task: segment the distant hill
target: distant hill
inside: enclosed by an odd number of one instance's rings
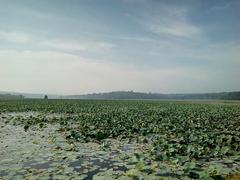
[[[18,96],[20,95],[25,97],[23,98],[32,99],[44,99],[44,97],[46,94],[35,93],[31,93],[17,92],[16,92],[0,91],[0,95],[7,94]],[[48,98],[51,99],[60,99],[61,97],[62,96],[50,94],[47,94]]]
[[[113,91],[115,92],[97,93],[81,95],[62,95],[46,94],[47,95],[49,99],[177,99],[181,100],[182,99],[187,99],[212,100],[240,100],[240,91],[236,92],[231,92],[209,93],[200,93],[172,94],[151,93],[147,93],[130,91]],[[26,98],[39,99],[43,99],[45,94],[36,94],[27,93],[5,92],[0,92],[0,99],[19,99]]]
[[[238,92],[231,92],[211,93],[206,93],[186,94],[169,94],[151,93],[147,93],[128,91],[116,91],[114,92],[101,93],[97,93],[82,95],[63,96],[63,98],[72,99],[211,99],[218,100],[216,99],[223,100],[240,100],[240,91]]]
[[[24,99],[24,96],[23,95],[19,95],[5,94],[0,94],[0,100],[4,100],[13,99]]]

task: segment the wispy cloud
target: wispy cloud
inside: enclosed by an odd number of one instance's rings
[[[38,37],[31,34],[18,32],[14,32],[0,31],[0,41],[3,41],[14,44],[20,44],[29,45],[30,49],[32,49],[36,44],[38,47],[45,48],[49,48],[53,49],[57,51],[90,51],[88,52],[95,51],[99,51],[110,50],[115,47],[116,47],[116,44],[111,43],[103,41],[96,41],[90,40],[92,41],[86,41],[74,40],[64,39],[48,38],[48,40],[46,40],[46,38],[38,36]]]
[[[170,35],[178,37],[192,37],[195,35],[201,34],[200,33],[201,31],[195,26],[189,23],[183,21],[181,22],[168,20],[172,22],[166,23],[158,22],[150,24],[148,29],[154,33],[162,35]]]
[[[56,50],[71,51],[97,51],[110,50],[116,46],[115,44],[110,43],[106,42],[94,41],[87,41],[83,42],[79,41],[59,40],[50,40],[40,43],[43,45],[52,48]]]
[[[27,34],[23,33],[14,32],[0,31],[0,41],[4,41],[14,43],[28,43],[32,41],[32,37]]]
[[[146,11],[142,18],[137,20],[137,21],[144,26],[146,30],[155,34],[164,36],[168,35],[169,36],[173,36],[183,38],[188,38],[193,37],[197,35],[200,35],[202,32],[201,28],[193,24],[189,19],[189,9],[186,7],[180,7],[163,4],[163,6],[162,4],[158,10],[154,12]]]
[[[233,2],[229,1],[223,4],[218,4],[210,8],[209,11],[213,12],[214,11],[219,11],[224,10],[230,7],[231,7],[232,3]]]
[[[88,50],[88,46],[87,45],[82,43],[82,44],[78,42],[61,41],[55,41],[47,40],[49,41],[45,41],[41,43],[43,45],[47,47],[53,48],[58,50],[73,51],[84,51]]]

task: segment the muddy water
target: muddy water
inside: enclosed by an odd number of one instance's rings
[[[48,124],[43,129],[36,126],[31,126],[26,132],[21,124],[20,126],[16,121],[13,123],[12,119],[16,120],[19,116],[27,119],[42,116],[49,118],[59,118],[65,114],[43,114],[35,112],[29,112],[27,113],[18,113],[0,114],[0,179],[95,179],[99,177],[103,179],[130,179],[138,177],[149,179],[157,179],[162,178],[169,179],[178,179],[189,178],[184,176],[182,167],[170,164],[167,162],[154,162],[150,157],[149,151],[151,144],[141,143],[137,143],[137,140],[127,140],[122,141],[115,139],[107,139],[100,143],[83,143],[77,142],[74,144],[75,148],[71,150],[71,145],[67,142],[63,133],[59,130],[60,126],[55,124]],[[209,165],[220,166],[229,172],[236,172],[240,170],[240,163],[239,158],[228,159],[208,162],[198,162],[200,167],[208,167]],[[140,154],[146,158],[143,160],[136,159],[136,154]],[[150,137],[147,142],[152,142]]]
[[[120,151],[115,149],[111,150],[111,149],[103,150],[100,144],[92,143],[77,143],[76,145],[77,151],[69,151],[69,143],[64,139],[62,134],[58,132],[59,126],[55,125],[48,125],[46,128],[40,129],[34,127],[25,132],[23,126],[17,125],[13,125],[10,123],[5,121],[20,115],[24,116],[27,118],[39,115],[38,113],[28,113],[24,114],[18,113],[12,113],[7,115],[0,115],[5,117],[0,119],[0,162],[1,165],[0,170],[0,177],[11,178],[18,177],[19,179],[30,176],[34,176],[53,177],[53,175],[69,176],[70,175],[76,177],[82,176],[82,179],[91,179],[100,172],[111,170],[118,172],[118,175],[124,174],[128,169],[125,165],[127,165],[127,163],[119,158],[119,155],[124,152],[132,151],[133,147],[129,144],[120,148]],[[121,146],[121,143],[114,140],[114,145]],[[50,141],[52,137],[55,137],[54,143]]]

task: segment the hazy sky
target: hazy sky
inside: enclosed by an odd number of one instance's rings
[[[212,92],[240,90],[240,0],[191,0],[187,1],[171,0],[45,0],[0,0],[0,90],[41,93],[76,94],[122,90],[169,93],[178,92]]]

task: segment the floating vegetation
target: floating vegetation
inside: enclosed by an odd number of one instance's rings
[[[15,101],[0,101],[0,179],[34,179],[38,178],[43,179],[145,179],[235,179],[239,177],[240,167],[240,105],[223,103],[216,104],[183,102],[145,101],[69,100],[23,100]]]

